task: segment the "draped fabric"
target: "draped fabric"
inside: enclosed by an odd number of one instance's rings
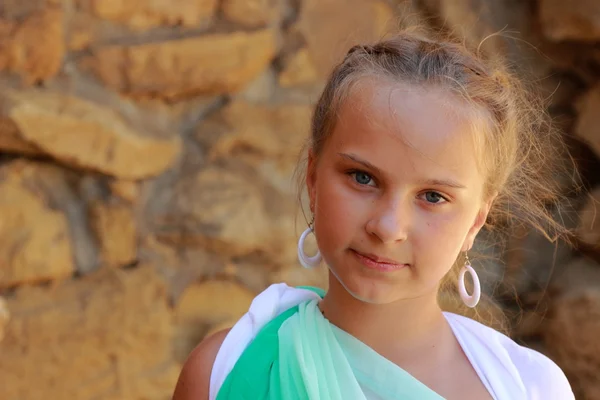
[[[347,399],[372,400],[405,399],[438,400],[442,397],[359,340],[328,322],[317,307],[324,291],[314,288],[292,288],[284,284],[274,284],[255,298],[249,310],[232,329],[225,339],[217,355],[211,374],[209,400],[328,400]],[[547,357],[533,350],[519,345],[508,337],[469,318],[445,312],[445,316],[465,354],[493,399],[498,400],[575,400],[569,383],[561,369]]]
[[[440,396],[393,363],[383,357],[357,339],[329,323],[322,315],[317,306],[318,300],[310,300],[282,314],[263,329],[244,353],[223,384],[217,399],[245,399],[316,400],[320,399],[337,400],[365,400],[404,399],[409,400],[442,400]]]

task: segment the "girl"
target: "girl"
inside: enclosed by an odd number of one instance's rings
[[[487,65],[460,45],[430,39],[406,31],[396,37],[368,46],[354,46],[332,73],[314,112],[305,181],[313,219],[299,241],[298,255],[304,267],[314,267],[322,260],[330,270],[328,293],[312,288],[291,288],[284,284],[273,285],[256,297],[248,312],[232,329],[208,337],[193,351],[183,368],[174,396],[175,400],[284,399],[499,399],[574,399],[566,376],[550,359],[469,318],[442,311],[438,299],[441,289],[458,269],[458,293],[467,307],[475,307],[480,299],[480,282],[466,255],[483,225],[510,221],[511,214],[498,215],[510,205],[521,221],[562,230],[547,213],[547,202],[558,200],[556,185],[543,177],[557,172],[548,163],[561,147],[549,147],[557,137],[513,79],[500,69]],[[303,246],[306,235],[313,233],[320,251],[314,256],[306,256]],[[464,284],[467,273],[475,283],[469,295]]]

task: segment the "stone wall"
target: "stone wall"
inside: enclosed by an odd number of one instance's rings
[[[307,136],[311,111],[328,70],[351,44],[375,39],[399,26],[417,21],[463,34],[471,44],[504,28],[505,35],[484,41],[482,50],[490,54],[502,54],[548,94],[550,112],[571,139],[573,152],[592,195],[575,199],[582,212],[570,222],[577,231],[576,249],[549,244],[532,232],[516,232],[490,269],[499,282],[496,296],[513,320],[515,338],[548,354],[563,367],[581,399],[600,399],[600,254],[600,232],[594,205],[600,198],[600,8],[594,1],[436,0],[407,1],[361,0],[1,0],[0,5],[0,338],[0,399],[169,399],[186,354],[209,332],[231,325],[247,308],[253,296],[272,282],[325,285],[325,270],[305,271],[296,263],[296,241],[304,225],[292,179],[302,145]]]

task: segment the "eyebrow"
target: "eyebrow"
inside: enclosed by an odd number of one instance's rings
[[[466,186],[452,180],[448,179],[426,179],[418,181],[420,184],[436,186],[444,186],[453,188],[458,189],[466,189]],[[354,154],[338,153],[341,157],[355,162],[362,165],[367,168],[379,174],[382,174],[382,171],[377,167],[371,163],[367,161],[360,158]]]
[[[379,174],[382,174],[382,171],[377,167],[371,163],[365,160],[363,160],[357,156],[353,154],[341,153],[337,154],[344,158],[355,162],[362,165],[368,169],[369,169]]]

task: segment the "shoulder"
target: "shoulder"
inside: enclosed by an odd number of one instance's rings
[[[213,365],[222,344],[229,332],[229,328],[215,333],[202,341],[190,354],[185,362],[180,374],[173,396],[173,400],[201,400],[209,398],[209,394],[210,378]]]
[[[460,343],[464,347],[472,347],[472,351],[490,352],[494,358],[504,369],[512,372],[520,383],[531,399],[552,399],[569,400],[574,398],[571,387],[564,373],[558,365],[547,356],[537,351],[519,344],[508,336],[492,328],[466,317],[450,313],[445,313],[449,322],[453,327],[459,341],[469,341],[469,343]],[[468,338],[463,335],[464,331],[468,332]],[[480,346],[472,342],[478,342]],[[466,353],[470,349],[465,349]]]
[[[318,289],[305,287],[301,288],[293,288],[284,283],[279,283],[271,285],[254,298],[247,313],[242,316],[231,329],[220,331],[203,340],[191,353],[183,366],[175,391],[173,400],[198,400],[214,398],[232,369],[246,349],[256,336],[266,325],[280,314],[306,300],[319,297],[317,293]]]

